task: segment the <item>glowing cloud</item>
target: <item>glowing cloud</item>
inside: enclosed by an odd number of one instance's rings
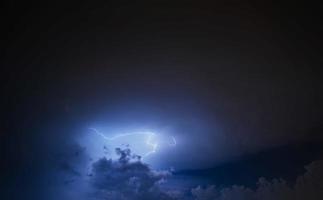
[[[135,132],[127,133],[117,134],[111,137],[109,137],[94,128],[88,128],[93,132],[101,137],[105,140],[109,142],[113,142],[120,139],[126,143],[128,143],[129,139],[136,140],[143,140],[142,142],[149,148],[141,156],[144,158],[154,153],[156,153],[158,148],[162,145],[172,146],[173,147],[177,145],[177,142],[174,136],[168,137],[166,139],[155,133],[147,131],[139,132]],[[135,136],[144,136],[144,138],[140,137],[132,138]]]

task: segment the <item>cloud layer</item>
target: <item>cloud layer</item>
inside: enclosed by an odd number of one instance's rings
[[[297,177],[295,182],[291,183],[281,179],[268,180],[264,178],[259,178],[256,188],[250,188],[243,185],[233,185],[229,187],[220,187],[213,185],[209,185],[205,187],[198,186],[194,188],[186,187],[171,187],[167,186],[167,178],[172,174],[168,171],[156,171],[152,169],[146,164],[142,162],[140,156],[132,154],[130,148],[123,149],[117,148],[116,152],[119,157],[117,160],[104,158],[93,161],[88,172],[83,166],[87,163],[86,150],[79,146],[74,146],[69,149],[67,154],[63,152],[56,161],[50,164],[57,164],[58,168],[46,176],[40,178],[44,180],[37,184],[30,186],[31,192],[35,191],[35,194],[30,194],[33,198],[26,197],[28,199],[63,199],[102,200],[112,199],[115,200],[217,200],[318,200],[323,199],[323,160],[315,161],[305,167],[305,173]],[[21,199],[22,195],[18,194],[17,198],[8,195],[8,199]],[[37,195],[42,195],[42,198],[37,198]]]
[[[216,186],[212,185],[205,188],[200,187],[200,186],[191,190],[192,194],[195,198],[195,200],[314,200],[323,199],[323,160],[319,160],[321,161],[316,161],[305,167],[306,171],[303,175],[299,176],[294,184],[288,184],[285,180],[281,179],[266,180],[265,178],[260,178],[257,185],[257,189],[253,189],[242,186],[233,186],[225,188],[217,188]]]

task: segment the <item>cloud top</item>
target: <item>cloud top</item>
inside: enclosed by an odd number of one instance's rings
[[[287,183],[285,180],[281,179],[266,180],[265,178],[260,178],[257,185],[257,188],[253,190],[253,189],[243,186],[234,185],[230,187],[220,189],[213,185],[203,188],[199,186],[191,190],[192,194],[195,198],[195,200],[306,200],[314,200],[323,199],[323,160],[313,162],[309,165],[305,167],[306,171],[303,175],[298,176],[296,182],[292,184]]]
[[[95,196],[103,199],[128,200],[141,200],[156,199],[167,200],[172,199],[169,195],[160,189],[160,185],[170,173],[167,171],[157,171],[151,170],[147,164],[142,163],[139,156],[132,154],[130,149],[123,149],[117,148],[116,152],[119,156],[119,160],[106,159],[108,158],[102,158],[92,164],[91,183],[95,190]]]

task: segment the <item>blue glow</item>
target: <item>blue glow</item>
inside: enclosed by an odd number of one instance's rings
[[[166,147],[174,147],[178,144],[174,136],[163,136],[150,131],[139,131],[135,132],[125,133],[116,134],[112,136],[108,136],[105,134],[99,131],[95,128],[89,128],[92,132],[101,137],[106,143],[109,149],[124,146],[122,145],[129,146],[134,153],[141,156],[143,160],[147,158],[147,157],[160,151]],[[109,154],[113,158],[113,154]]]

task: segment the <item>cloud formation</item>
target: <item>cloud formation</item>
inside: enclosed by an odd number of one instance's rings
[[[230,187],[220,189],[213,185],[203,188],[199,186],[191,190],[192,194],[195,198],[195,200],[316,200],[323,199],[323,160],[318,160],[320,161],[315,161],[305,167],[306,171],[302,176],[298,176],[294,184],[288,184],[285,180],[281,179],[266,180],[265,178],[260,178],[257,184],[257,188],[253,189],[243,186],[238,186],[234,185]]]
[[[51,164],[55,165],[55,170],[47,176],[41,177],[45,181],[52,180],[50,185],[41,184],[43,196],[49,199],[69,199],[102,200],[110,199],[117,200],[212,200],[316,200],[323,199],[323,160],[315,161],[305,167],[305,173],[297,177],[295,182],[291,183],[281,179],[268,180],[264,178],[259,178],[256,188],[252,188],[242,185],[233,185],[225,188],[212,185],[205,187],[177,187],[183,183],[179,181],[174,185],[167,185],[167,178],[171,176],[170,171],[156,171],[150,168],[151,167],[141,161],[141,157],[133,154],[129,148],[124,149],[116,148],[117,160],[105,158],[90,160],[87,156],[86,149],[78,145],[68,145],[69,148],[62,148]]]
[[[90,175],[90,180],[91,184],[95,190],[95,197],[99,199],[129,200],[148,200],[152,199],[161,200],[168,200],[173,199],[170,195],[164,192],[160,189],[160,185],[170,173],[167,171],[154,171],[149,168],[149,166],[141,162],[140,157],[132,154],[130,149],[123,149],[117,148],[116,152],[119,156],[119,160],[115,160],[104,158],[102,158],[92,164],[92,172]]]

